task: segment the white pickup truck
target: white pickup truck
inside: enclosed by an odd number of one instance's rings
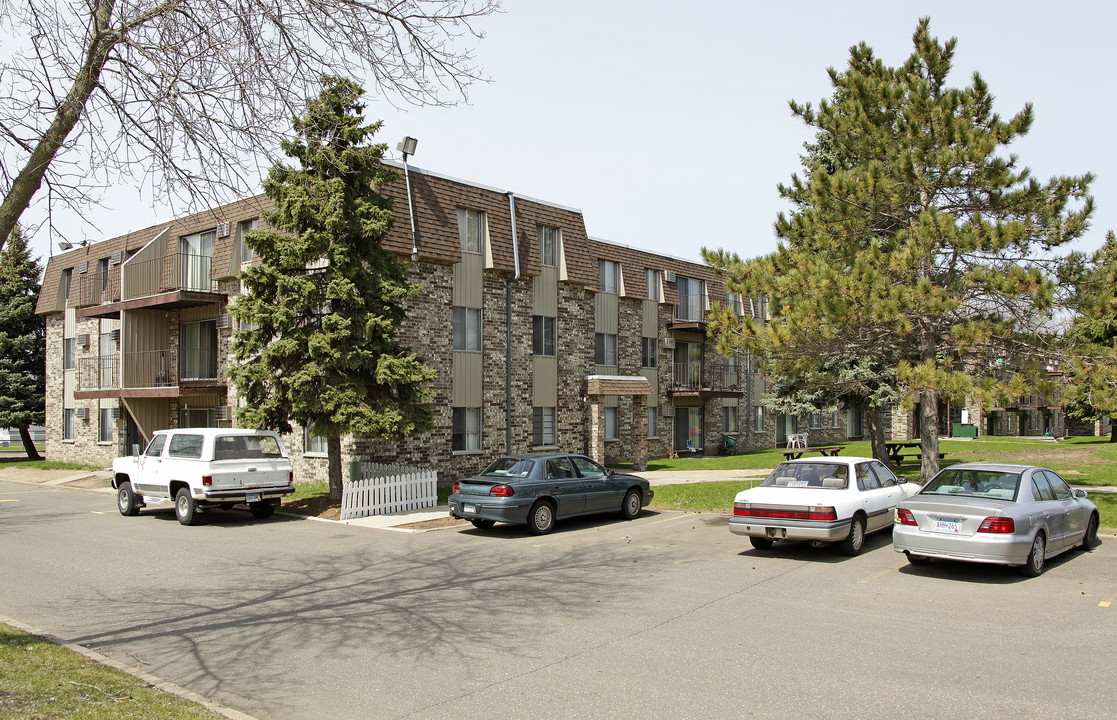
[[[230,509],[237,504],[246,504],[256,518],[271,517],[282,497],[294,491],[292,466],[278,434],[271,431],[220,428],[164,429],[154,433],[151,441],[141,454],[135,445],[132,456],[114,459],[112,486],[117,491],[118,509],[123,516],[135,516],[148,501],[174,500],[176,517],[184,526],[193,524],[201,510],[212,506]]]

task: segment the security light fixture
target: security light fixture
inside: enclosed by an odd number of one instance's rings
[[[72,244],[67,241],[63,240],[58,242],[58,246],[62,251],[66,251],[72,249]]]
[[[397,148],[403,155],[403,161],[406,163],[408,157],[415,154],[417,146],[417,139],[407,136],[398,144]]]

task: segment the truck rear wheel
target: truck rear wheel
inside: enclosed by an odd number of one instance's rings
[[[184,487],[179,489],[176,495],[175,504],[175,511],[178,521],[183,525],[191,525],[195,523],[197,515],[197,504],[191,495],[189,489]]]
[[[254,517],[260,519],[264,519],[272,516],[275,510],[275,506],[267,500],[263,501],[255,502],[249,504],[249,509]]]

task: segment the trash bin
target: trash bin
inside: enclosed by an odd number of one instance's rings
[[[960,423],[952,423],[952,436],[958,438],[964,437],[969,438],[977,438],[977,426],[972,424]]]

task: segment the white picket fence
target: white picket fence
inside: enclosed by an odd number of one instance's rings
[[[437,472],[407,466],[369,462],[352,462],[351,467],[351,480],[343,485],[341,520],[392,513],[437,506]]]

